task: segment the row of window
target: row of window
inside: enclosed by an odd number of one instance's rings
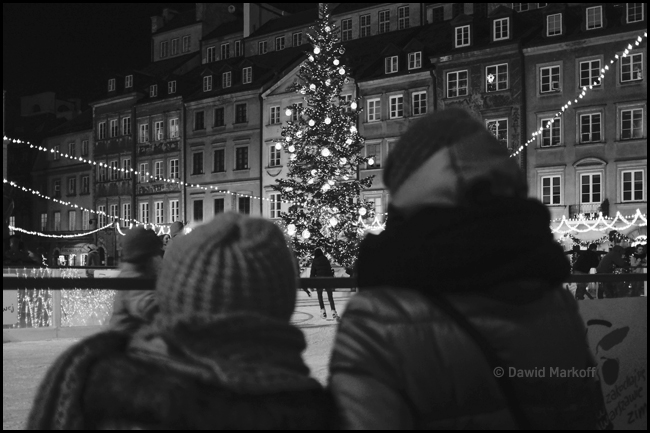
[[[108,138],[113,138],[119,136],[131,136],[131,116],[127,116],[121,118],[121,128],[120,130],[118,119],[110,119],[108,122],[108,131],[107,128],[107,122],[105,121],[98,122],[97,127],[97,139],[102,140]]]
[[[603,11],[603,5],[586,7],[585,14],[585,26],[586,30],[594,30],[603,28],[604,24]],[[509,17],[500,18],[494,19],[492,23],[492,41],[508,40],[512,35],[511,25]],[[546,37],[558,36],[563,34],[563,22],[562,13],[550,14],[546,16]],[[455,36],[454,41],[456,49],[471,45],[471,24],[454,27]],[[626,3],[626,23],[632,23],[639,22],[644,20],[644,10],[645,4],[641,3]],[[517,10],[514,5],[518,5],[513,3],[513,7]]]
[[[217,47],[213,45],[206,48],[206,54],[204,63],[208,63],[216,61],[220,59],[222,60],[230,58],[231,54],[230,43],[226,42],[221,44],[220,49],[220,58],[217,58],[216,51]],[[244,55],[243,45],[243,41],[238,40],[233,42],[233,52],[232,56],[239,57]]]
[[[138,143],[146,143],[152,141],[159,141],[165,139],[165,121],[161,120],[153,122],[153,137],[150,137],[149,127],[150,127],[149,123],[139,123],[138,128]],[[170,118],[167,122],[167,139],[174,139],[180,137],[180,131],[179,118]]]
[[[177,84],[176,80],[171,80],[167,82],[167,91],[168,95],[175,94],[177,90]],[[153,98],[154,97],[158,96],[158,85],[156,84],[152,84],[149,88],[149,96]]]
[[[604,109],[599,109],[598,111],[590,112],[579,112],[576,117],[578,133],[577,134],[577,142],[583,144],[605,142],[604,123]],[[625,108],[618,111],[618,127],[617,140],[634,140],[644,138],[644,108]],[[562,145],[563,139],[562,118],[541,118],[540,125],[542,132],[538,139],[540,147],[550,147]]]
[[[620,190],[620,203],[645,201],[645,171],[641,169],[620,170],[619,186]],[[597,172],[587,172],[579,174],[579,188],[578,195],[580,204],[588,204],[599,205],[604,199],[604,174],[601,170]],[[545,175],[540,177],[540,188],[539,192],[541,201],[547,205],[561,205],[564,195],[564,181],[563,174],[554,174],[552,175]]]
[[[191,35],[186,35],[181,38],[174,38],[169,41],[160,41],[160,57],[163,58],[170,56],[176,55],[180,53],[185,53],[190,51],[191,43]]]
[[[428,110],[427,91],[417,91],[409,93],[410,99],[410,106],[407,101],[407,107],[410,107],[410,115],[415,116],[426,114]],[[404,94],[388,95],[388,118],[393,119],[405,117],[408,113],[405,114],[405,98]],[[367,115],[367,122],[373,122],[382,120],[382,98],[369,97],[366,99]]]
[[[235,124],[247,123],[248,119],[247,112],[248,114],[247,103],[239,103],[234,105],[234,112]],[[193,123],[193,130],[203,130],[206,128],[205,115],[205,110],[198,110],[194,112]],[[225,126],[225,107],[218,107],[213,110],[213,127],[218,127]]]
[[[234,164],[234,170],[247,170],[250,168],[249,161],[249,146],[237,146],[235,149],[233,164]],[[212,173],[221,173],[226,172],[227,168],[226,163],[226,149],[222,147],[221,148],[217,148],[212,151],[213,156],[212,163]],[[192,154],[192,175],[198,175],[205,174],[204,167],[204,151],[194,151]]]
[[[407,58],[407,66],[408,70],[418,69],[422,67],[422,51],[408,53]],[[388,74],[395,73],[399,72],[399,56],[390,56],[385,58],[385,73]]]
[[[192,220],[199,222],[204,220],[204,199],[194,199],[192,202]],[[236,211],[243,214],[250,215],[251,213],[251,197],[246,197],[238,196],[236,200]],[[226,202],[224,197],[218,197],[213,199],[213,215],[216,215],[225,211],[225,206]]]
[[[81,227],[77,226],[77,210],[68,210],[68,220],[67,231],[85,230],[84,231],[89,230],[90,224],[90,220],[89,211],[81,211],[82,218],[81,219]],[[45,212],[40,214],[40,229],[42,233],[50,230],[55,231],[62,231],[61,220],[61,211],[53,211],[52,227],[48,227],[48,213]]]
[[[180,170],[179,159],[175,158],[169,160],[167,165],[168,169],[167,176],[164,169],[165,165],[163,160],[159,160],[153,161],[152,172],[149,171],[149,162],[143,162],[139,163],[139,175],[138,179],[140,183],[145,183],[151,180],[159,180],[159,178],[168,179],[180,179]]]
[[[122,179],[131,179],[131,158],[125,157],[127,158],[122,158],[122,163],[121,168],[118,160],[113,160],[108,163],[109,167],[103,165],[97,168],[97,179],[99,182],[112,181],[116,181]]]
[[[125,89],[128,89],[133,87],[133,75],[126,75],[125,78],[124,85]],[[108,80],[108,90],[109,92],[117,90],[116,89],[116,79],[112,78]]]
[[[377,34],[387,33],[391,31],[390,14],[390,10],[381,10],[377,12]],[[402,6],[397,9],[397,30],[402,30],[410,27],[410,11],[409,6]],[[359,17],[359,31],[358,36],[359,38],[371,36],[371,14],[364,14]],[[342,19],[340,23],[341,35],[341,41],[347,41],[353,39],[353,29],[352,18]]]
[[[560,63],[555,65],[543,66],[538,68],[538,89],[540,94],[552,94],[562,92],[562,69]],[[643,81],[643,68],[644,70],[643,53],[634,53],[621,58],[619,70],[619,82],[623,84]],[[509,70],[507,62],[502,64],[492,65],[485,67],[485,92],[493,92],[507,90],[509,86]],[[579,74],[577,84],[580,88],[587,87],[603,87],[600,78],[602,63],[602,59],[591,59],[578,62]],[[447,98],[467,97],[470,92],[469,69],[446,72],[446,94]]]
[[[221,82],[221,88],[228,88],[232,86],[233,82],[233,76],[232,71],[227,71],[222,73]],[[241,83],[246,84],[252,83],[253,77],[252,78],[253,72],[251,66],[242,68]],[[213,75],[204,75],[203,78],[203,92],[207,92],[213,89]]]
[[[81,181],[79,192],[77,192],[77,176],[67,177],[67,187],[66,196],[72,196],[77,195],[77,193],[82,195],[90,193],[90,179],[89,175],[83,175],[80,177]],[[62,193],[61,189],[62,185],[61,183],[61,179],[54,179],[52,182],[52,193],[54,198],[60,198]]]
[[[72,141],[67,144],[67,155],[71,157],[77,157],[77,145],[76,141]],[[82,140],[81,142],[80,155],[83,156],[89,156],[89,140]],[[53,146],[53,151],[52,156],[53,160],[57,161],[60,159],[61,149],[61,145],[57,145]]]

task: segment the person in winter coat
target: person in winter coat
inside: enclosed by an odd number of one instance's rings
[[[170,225],[170,229],[169,238],[164,248],[164,256],[170,250],[176,238],[183,235],[184,226],[181,221],[176,221]]]
[[[310,274],[310,278],[317,277],[333,277],[333,270],[328,259],[320,248],[316,248],[314,252],[314,260],[313,258]],[[333,295],[332,288],[326,288],[329,303],[331,310],[332,318],[338,321],[340,318],[336,310]],[[321,317],[326,319],[327,315],[323,298],[323,288],[317,288],[317,293],[320,309],[321,307]]]
[[[464,110],[452,108],[427,115],[411,126],[390,153],[382,176],[391,196],[386,229],[378,235],[369,235],[361,242],[357,268],[359,293],[350,299],[337,330],[330,363],[329,386],[337,401],[346,429],[506,429],[519,428],[546,429],[596,428],[599,419],[607,423],[602,394],[592,373],[587,377],[550,377],[550,368],[592,372],[596,365],[585,340],[585,328],[575,299],[561,286],[571,270],[560,246],[555,242],[549,228],[550,214],[541,202],[527,198],[528,186],[517,162],[483,125]],[[511,377],[531,369],[545,370],[546,377]]]
[[[596,252],[597,248],[597,245],[592,243],[588,247],[588,249],[582,252],[578,257],[573,267],[573,274],[578,275],[588,275],[592,268],[597,268],[600,260],[600,255]],[[590,299],[594,299],[592,295],[587,290],[587,283],[577,283],[576,295],[576,299],[580,300],[584,300],[585,295]]]
[[[645,273],[647,266],[647,255],[644,247],[641,243],[634,248],[634,251],[630,258],[630,264],[633,273]],[[632,282],[632,291],[631,296],[642,296],[644,289],[644,284],[642,281]]]
[[[175,240],[174,248],[167,252],[155,287],[160,310],[151,324],[141,328],[133,335],[112,330],[93,335],[72,346],[58,358],[43,379],[28,417],[27,429],[168,429],[179,430],[202,429],[278,429],[330,429],[338,426],[334,399],[310,373],[302,358],[306,345],[304,334],[289,322],[295,307],[298,277],[294,261],[281,230],[270,221],[234,213],[220,213],[211,221],[198,226],[190,233]]]
[[[119,277],[128,278],[140,278],[155,279],[159,272],[162,259],[162,241],[153,231],[140,227],[135,227],[127,232],[124,238]],[[109,320],[109,325],[112,329],[133,332],[146,323],[150,323],[158,309],[154,290],[117,290],[114,300],[112,316]]]
[[[612,273],[617,269],[627,268],[628,264],[625,258],[625,247],[621,244],[628,243],[620,237],[614,230],[609,235],[613,246],[606,255],[602,257],[596,269],[598,274],[606,273]],[[599,284],[597,295],[598,299],[620,297],[617,288],[617,283],[609,282],[604,282]]]

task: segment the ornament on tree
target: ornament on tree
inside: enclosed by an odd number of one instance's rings
[[[282,149],[282,145],[281,143],[277,143],[276,142],[275,147],[277,150],[281,150]]]
[[[292,110],[288,108],[287,109],[285,112],[286,116],[291,116],[292,112]]]
[[[334,59],[333,62],[334,65],[337,66],[339,65],[340,61],[338,59]]]
[[[291,153],[293,153],[295,150],[295,146],[293,145],[289,145],[287,150]]]
[[[327,117],[324,121],[326,125],[328,125],[332,122],[331,118]]]
[[[321,50],[320,49],[317,45],[313,50],[314,54],[319,54]]]
[[[316,85],[312,83],[311,85],[310,83],[310,87],[309,85],[310,90],[315,91],[316,89]]]
[[[316,126],[315,125],[315,121],[312,119],[310,119],[308,123],[310,127]]]
[[[330,152],[328,148],[324,147],[321,151],[321,155],[324,157],[326,157],[330,156]]]
[[[310,230],[305,229],[302,233],[302,237],[305,239],[309,239],[311,235],[312,234],[308,231]]]

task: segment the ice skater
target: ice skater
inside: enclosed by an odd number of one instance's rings
[[[311,268],[310,277],[333,277],[333,270],[329,261],[320,248],[316,248],[314,252],[314,257]],[[340,318],[337,313],[336,310],[332,292],[332,288],[326,288],[327,293],[333,319],[338,321]],[[326,319],[327,315],[322,294],[323,288],[316,288],[322,318]]]

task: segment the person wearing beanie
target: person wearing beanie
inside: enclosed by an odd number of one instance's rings
[[[139,278],[156,279],[162,260],[162,241],[153,231],[140,227],[135,227],[127,232],[124,237],[119,277],[124,278]],[[113,305],[113,312],[109,321],[109,326],[114,329],[132,333],[145,323],[151,322],[158,308],[156,303],[154,290],[117,290]]]
[[[310,373],[302,358],[306,345],[304,334],[290,322],[296,303],[298,277],[295,259],[281,230],[270,221],[234,213],[221,213],[211,221],[198,226],[190,233],[176,239],[174,247],[166,253],[156,287],[159,310],[152,323],[140,329],[132,336],[114,331],[97,334],[72,347],[55,362],[44,378],[28,418],[27,428],[94,429],[329,429],[338,426],[336,407],[331,395]]]
[[[338,327],[329,367],[329,385],[340,408],[345,429],[430,429],[595,428],[598,422],[608,423],[602,395],[593,374],[583,377],[550,377],[550,368],[586,371],[596,365],[584,337],[586,331],[575,299],[561,287],[571,269],[561,247],[555,242],[549,228],[550,214],[541,202],[527,198],[528,185],[517,162],[483,125],[463,109],[451,108],[423,116],[405,132],[387,158],[383,178],[391,196],[386,229],[378,235],[369,234],[362,240],[357,264],[359,293],[349,300]],[[514,371],[528,371],[535,368],[546,371],[545,377],[507,377]]]
[[[312,262],[310,273],[310,278],[317,277],[333,277],[333,271],[330,262],[323,252],[321,248],[316,248],[314,251],[314,258]],[[331,310],[333,320],[339,321],[340,319],[336,310],[332,290],[331,288],[326,288],[329,303]],[[327,316],[323,298],[323,288],[320,287],[316,289],[322,318],[326,320]]]

